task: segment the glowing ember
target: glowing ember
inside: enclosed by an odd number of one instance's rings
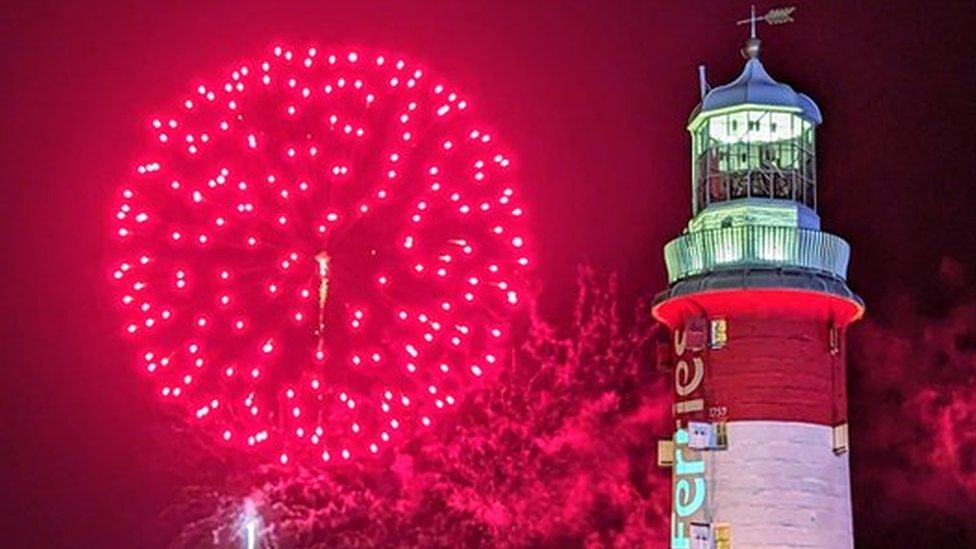
[[[507,152],[488,131],[468,119],[469,103],[446,84],[400,58],[349,51],[292,50],[277,45],[267,57],[237,66],[225,80],[200,83],[173,113],[155,117],[149,122],[152,145],[140,155],[134,182],[121,190],[115,212],[116,261],[112,273],[124,319],[123,331],[138,344],[139,365],[156,384],[163,400],[181,404],[221,445],[260,449],[284,465],[306,456],[333,462],[379,453],[415,429],[428,426],[505,361],[508,320],[521,301],[528,258],[522,208],[516,202]]]

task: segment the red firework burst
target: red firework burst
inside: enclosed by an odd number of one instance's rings
[[[506,150],[482,127],[468,119],[469,103],[448,85],[402,59],[353,51],[293,50],[276,45],[265,59],[241,64],[223,80],[199,84],[173,113],[150,120],[151,143],[116,204],[114,277],[124,318],[124,334],[138,342],[138,364],[157,385],[161,399],[186,406],[191,418],[223,445],[267,452],[284,463],[304,455],[327,461],[377,453],[430,422],[505,361],[508,323],[524,292],[523,273],[530,261],[525,251],[522,208],[516,203]]]

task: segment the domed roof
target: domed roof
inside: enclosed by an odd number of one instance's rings
[[[701,103],[692,114],[692,119],[700,113],[705,113],[737,105],[750,104],[791,107],[800,109],[799,115],[816,124],[820,124],[822,120],[820,110],[811,98],[804,94],[796,92],[788,85],[775,81],[767,72],[757,57],[752,57],[746,63],[741,74],[730,83],[713,88],[707,92]]]

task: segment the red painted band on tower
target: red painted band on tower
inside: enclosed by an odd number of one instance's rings
[[[705,408],[702,414],[711,421],[770,420],[804,422],[831,426],[847,422],[846,377],[843,337],[843,327],[861,315],[860,304],[828,294],[790,290],[738,290],[695,294],[668,300],[655,306],[654,315],[674,328],[692,319],[725,320],[727,340],[719,347],[702,349],[703,360],[708,364],[703,385]]]

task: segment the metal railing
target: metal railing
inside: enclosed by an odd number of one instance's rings
[[[785,227],[763,226],[741,226],[729,228],[688,233],[669,242],[664,249],[669,283],[685,278],[718,270],[754,267],[782,267],[808,269],[828,274],[845,280],[851,250],[847,242],[834,235],[818,231]]]

